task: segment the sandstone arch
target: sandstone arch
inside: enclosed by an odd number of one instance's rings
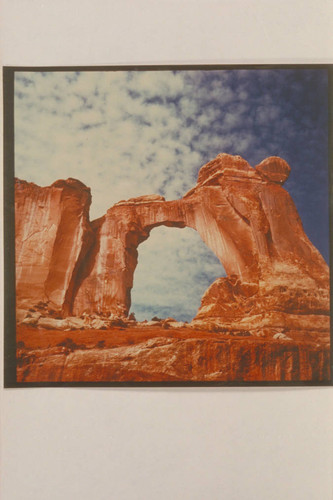
[[[200,169],[197,184],[181,200],[167,201],[157,195],[139,197],[117,203],[101,218],[90,223],[88,215],[90,191],[78,181],[72,179],[58,182],[44,189],[18,180],[16,186],[16,216],[17,298],[18,307],[26,307],[40,301],[46,301],[64,314],[100,313],[124,316],[128,314],[138,245],[147,238],[152,228],[162,225],[194,228],[220,260],[228,276],[216,281],[205,294],[196,320],[208,319],[224,323],[241,322],[246,318],[261,316],[262,323],[284,323],[285,315],[310,314],[327,315],[329,308],[328,281],[328,266],[306,236],[292,199],[282,186],[291,169],[285,161],[277,157],[270,157],[253,169],[242,157],[221,154]],[[43,224],[35,222],[37,213]],[[297,317],[295,321],[302,322],[302,317]]]

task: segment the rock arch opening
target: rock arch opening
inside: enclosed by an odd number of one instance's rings
[[[188,227],[181,228],[163,226],[152,228],[149,238],[138,246],[138,264],[134,274],[134,281],[131,296],[131,307],[130,312],[134,312],[138,321],[149,320],[154,317],[164,318],[172,317],[179,321],[190,321],[196,314],[201,302],[201,297],[212,282],[226,274],[222,265],[215,255],[202,240],[200,236],[195,230]]]

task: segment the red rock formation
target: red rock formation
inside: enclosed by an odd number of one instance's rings
[[[207,320],[212,320],[222,325],[232,327],[237,324],[252,329],[269,326],[287,329],[297,327],[311,329],[314,322],[329,334],[329,272],[327,264],[309,240],[304,232],[301,221],[291,197],[280,185],[286,179],[290,169],[286,162],[276,157],[266,159],[254,170],[250,168],[246,171],[242,160],[241,168],[230,170],[228,166],[224,170],[225,155],[220,155],[213,162],[213,175],[210,164],[202,168],[209,174],[202,182],[209,184],[218,182],[221,187],[219,194],[234,211],[234,215],[223,216],[219,209],[221,202],[216,200],[217,210],[216,220],[221,221],[219,228],[223,234],[228,234],[231,228],[234,233],[232,240],[237,243],[239,255],[237,261],[245,264],[245,268],[229,271],[227,277],[215,281],[203,296],[201,307],[196,317],[195,325],[207,327]],[[221,259],[227,271],[228,264],[222,255]]]
[[[306,329],[316,316],[317,327],[328,332],[329,306],[328,266],[305,234],[295,206],[291,198],[281,185],[289,175],[290,168],[284,160],[276,157],[267,158],[254,169],[241,157],[221,154],[200,169],[197,185],[180,200],[168,201],[157,195],[150,195],[119,202],[108,210],[106,215],[90,224],[88,218],[90,191],[82,184],[75,180],[59,181],[44,189],[18,180],[16,191],[16,217],[17,297],[18,307],[26,307],[40,301],[47,301],[65,314],[100,313],[127,316],[130,306],[130,294],[138,256],[137,247],[148,237],[152,228],[160,225],[195,228],[221,261],[229,277],[216,280],[203,296],[202,303],[194,322],[198,327],[209,328],[213,325],[255,329],[269,327],[288,330],[298,324]]]
[[[180,200],[167,202],[160,197],[148,196],[120,202],[111,208],[103,218],[96,222],[97,237],[93,257],[88,258],[93,265],[86,273],[75,299],[74,313],[99,311],[106,313],[127,314],[130,306],[130,292],[133,282],[133,275],[137,262],[137,246],[148,237],[151,229],[159,225],[183,227],[187,226],[196,229],[206,243],[216,253],[229,277],[217,280],[204,295],[201,307],[196,318],[198,326],[207,327],[209,322],[234,327],[238,324],[253,328],[270,325],[274,327],[285,328],[296,323],[304,324],[304,314],[316,315],[316,322],[327,330],[329,305],[328,266],[306,236],[293,201],[280,184],[286,179],[290,169],[286,162],[276,157],[267,159],[253,170],[244,159],[223,154],[200,169],[197,185]]]

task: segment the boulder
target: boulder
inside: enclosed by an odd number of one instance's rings
[[[108,325],[107,324],[106,322],[101,319],[93,319],[91,323],[91,328],[96,329],[106,329]]]
[[[290,167],[287,162],[280,158],[275,156],[264,159],[260,164],[255,167],[257,173],[265,179],[269,181],[278,183],[282,184],[288,179],[290,172]]]
[[[49,317],[41,317],[38,321],[37,326],[42,328],[60,330],[64,330],[64,331],[69,328],[66,320],[59,320]]]
[[[183,328],[187,326],[187,323],[183,322],[175,321],[170,321],[166,323],[168,324],[168,326],[172,328]]]
[[[83,329],[86,327],[87,323],[85,319],[84,318],[76,317],[72,317],[72,316],[66,318],[67,327],[71,329]]]

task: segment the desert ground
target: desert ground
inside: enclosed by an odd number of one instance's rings
[[[207,332],[187,327],[165,329],[160,326],[147,326],[138,324],[134,327],[115,327],[105,330],[77,330],[61,331],[25,325],[17,325],[17,382],[104,382],[209,381],[306,381],[328,381],[330,377],[329,368],[329,340],[318,343],[317,337],[297,332],[297,338],[272,338],[252,335],[248,332]]]

